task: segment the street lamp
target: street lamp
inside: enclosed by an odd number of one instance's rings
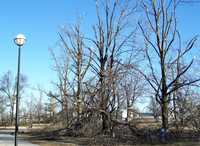
[[[21,52],[21,48],[24,44],[26,40],[25,36],[23,34],[19,34],[15,37],[14,41],[15,43],[18,47],[18,61],[17,76],[17,83],[16,87],[17,87],[16,91],[17,89],[16,94],[16,106],[15,121],[15,146],[17,146],[17,142],[18,126],[18,106],[19,102],[18,104],[19,100],[19,90],[20,74],[20,64]]]

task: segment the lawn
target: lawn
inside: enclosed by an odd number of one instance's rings
[[[166,144],[160,145],[162,144],[156,145],[114,145],[117,146],[200,146],[200,142],[176,142],[178,143],[170,144]],[[70,144],[65,143],[67,144],[62,143],[48,142],[44,142],[46,141],[41,142],[37,141],[39,142],[34,142],[34,143],[39,145],[42,146],[80,146],[75,144],[71,144],[69,143]],[[106,145],[89,145],[92,146],[106,146]],[[107,146],[110,146],[108,144]]]

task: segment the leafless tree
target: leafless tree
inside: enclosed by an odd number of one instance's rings
[[[96,0],[96,4],[97,24],[93,27],[94,33],[94,38],[90,39],[93,44],[92,50],[94,54],[93,60],[92,58],[93,63],[91,66],[94,72],[97,76],[97,98],[99,109],[101,113],[102,117],[102,127],[103,131],[109,131],[111,124],[109,116],[110,110],[114,108],[110,108],[110,101],[115,101],[116,95],[116,79],[118,78],[119,68],[120,65],[123,64],[123,57],[133,46],[130,47],[130,45],[134,39],[135,29],[130,28],[129,18],[130,20],[134,10],[135,12],[134,2],[129,0],[123,1],[116,0],[112,1],[108,0]]]
[[[173,79],[169,77],[169,73],[172,68],[177,68],[180,60],[183,60],[193,47],[197,39],[196,36],[189,41],[185,46],[182,46],[181,39],[177,26],[177,18],[176,13],[178,5],[180,1],[176,0],[169,0],[171,1],[163,0],[155,0],[147,1],[143,0],[142,5],[144,12],[146,21],[142,24],[141,22],[138,23],[145,41],[146,46],[145,48],[145,52],[148,64],[149,69],[145,72],[139,71],[145,78],[154,91],[155,93],[156,100],[160,105],[162,113],[162,128],[167,129],[168,127],[169,104],[172,99],[170,95],[172,94],[182,87],[187,86],[199,81],[199,79],[189,78],[191,79],[185,78],[180,80],[184,75],[187,72],[192,68],[193,60],[179,67],[179,71],[175,73]]]
[[[30,101],[27,101],[25,106],[29,107],[27,110],[27,114],[25,118],[27,118],[28,122],[28,128],[32,128],[33,126],[33,124],[35,116],[35,108],[34,101],[35,101],[33,97],[34,97],[32,93],[31,96],[29,100]]]
[[[148,107],[149,111],[153,113],[154,118],[158,121],[159,121],[159,117],[161,116],[161,112],[160,107],[157,103],[154,97],[151,97],[150,102]]]
[[[5,96],[0,95],[0,117],[1,125],[3,126],[7,121],[5,117],[6,115],[6,111],[7,105],[6,107],[7,102],[6,104],[7,100],[5,97]]]
[[[7,102],[7,106],[9,106],[10,114],[10,123],[12,126],[14,119],[14,109],[16,93],[16,88],[15,79],[13,77],[11,72],[9,71],[3,75],[0,81],[0,90],[1,96],[3,96],[5,98]],[[21,82],[20,87],[20,91],[22,94],[23,89],[27,83],[27,80],[25,76],[21,75],[20,78],[20,82]],[[21,96],[20,97],[21,99]]]
[[[91,51],[89,49],[86,45],[84,38],[85,40],[85,38],[82,32],[81,33],[81,28],[80,23],[71,27],[62,29],[60,33],[61,42],[62,42],[64,50],[66,50],[63,52],[68,53],[65,55],[68,55],[70,59],[70,61],[69,66],[70,64],[71,79],[73,76],[73,80],[70,82],[75,85],[73,85],[73,91],[74,91],[73,95],[74,95],[73,103],[76,107],[77,113],[78,122],[79,121],[82,109],[83,101],[84,103],[83,94],[83,82],[86,82],[84,79],[87,73],[90,66],[92,55]]]
[[[36,100],[35,105],[35,110],[36,114],[35,118],[37,118],[37,123],[40,124],[42,119],[43,109],[44,109],[42,99],[44,97],[42,92],[40,92],[39,98]]]
[[[55,98],[57,102],[59,102],[61,106],[62,117],[63,117],[62,121],[65,122],[62,124],[67,124],[69,120],[69,114],[70,98],[69,91],[71,91],[72,85],[70,82],[69,77],[70,68],[69,65],[69,57],[65,49],[61,48],[61,55],[59,55],[57,56],[53,49],[50,49],[50,51],[54,64],[53,70],[56,72],[58,79],[58,81],[54,81],[53,84],[55,86],[55,90],[54,92],[50,91],[48,92],[44,90],[39,89],[44,93],[50,98]]]
[[[63,113],[62,117],[67,120],[66,124],[68,125],[69,121],[74,119],[73,118],[69,119],[69,110],[73,109],[74,111],[70,114],[73,115],[75,110],[76,112],[77,121],[79,121],[84,103],[84,96],[83,83],[87,83],[87,79],[86,76],[90,66],[92,54],[90,50],[87,46],[85,42],[85,38],[82,32],[81,31],[81,23],[77,23],[77,24],[64,27],[62,27],[59,33],[60,41],[60,55],[58,55],[52,50],[51,49],[51,54],[53,58],[54,62],[54,68],[58,76],[58,82],[53,82],[56,87],[56,92],[45,92],[48,96],[55,99],[61,104],[62,108],[62,113]]]

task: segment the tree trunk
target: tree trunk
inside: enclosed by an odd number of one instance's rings
[[[14,117],[14,107],[11,107],[11,110],[10,121],[11,127],[13,125]]]
[[[69,118],[68,105],[66,104],[64,109],[63,112],[63,120],[64,118],[63,122],[64,120],[64,125],[67,125],[68,127],[69,122]]]
[[[164,101],[163,102],[161,107],[162,113],[162,127],[165,131],[166,130],[168,129],[168,102]]]
[[[162,86],[162,91],[161,89],[162,95],[161,105],[162,115],[162,128],[166,131],[168,127],[168,103],[167,88],[167,81],[166,68],[164,53],[163,48],[162,48],[160,61],[161,62],[161,66],[162,80],[161,78]]]
[[[104,113],[102,113],[102,131],[106,134],[110,134],[110,123],[108,115],[107,115]]]

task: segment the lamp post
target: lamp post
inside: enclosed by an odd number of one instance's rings
[[[18,60],[17,75],[17,82],[16,89],[17,87],[16,92],[16,106],[15,121],[15,146],[17,146],[17,142],[18,126],[18,110],[19,102],[18,104],[19,100],[19,90],[20,74],[20,66],[21,52],[21,48],[24,44],[26,39],[24,35],[23,34],[19,34],[15,37],[14,41],[15,43],[18,47]]]

